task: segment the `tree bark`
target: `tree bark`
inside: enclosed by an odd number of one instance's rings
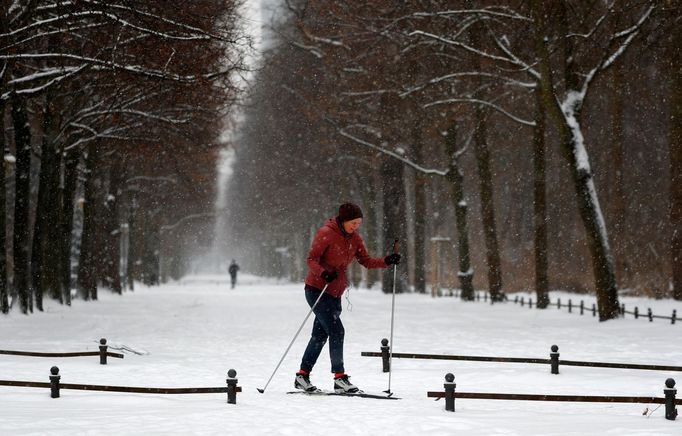
[[[534,127],[533,142],[534,186],[534,246],[535,268],[535,284],[538,309],[544,309],[549,305],[548,262],[546,196],[546,170],[545,147],[545,117],[540,90],[536,88],[535,95],[536,99],[535,118],[536,127]]]
[[[670,203],[669,216],[672,232],[670,246],[672,274],[673,299],[682,300],[682,30],[678,24],[673,27],[673,35],[671,47],[670,64],[671,69],[670,74],[671,79],[670,86],[670,132],[669,136],[670,182]],[[678,6],[678,12],[682,2],[677,1],[673,3]]]
[[[475,298],[473,283],[474,272],[470,260],[470,253],[467,220],[467,212],[468,206],[464,197],[463,176],[458,163],[457,136],[457,126],[454,121],[448,129],[445,139],[446,154],[448,158],[448,166],[447,179],[450,184],[453,205],[455,209],[456,224],[458,237],[458,249],[459,269],[458,276],[460,283],[461,291],[461,299],[467,301],[473,301]]]
[[[30,172],[31,168],[31,134],[28,119],[26,101],[21,97],[14,95],[12,99],[12,115],[15,134],[16,151],[14,233],[13,237],[14,255],[14,286],[19,300],[21,313],[27,314],[32,307],[32,297],[29,285],[30,278],[29,255],[30,234],[29,229]]]

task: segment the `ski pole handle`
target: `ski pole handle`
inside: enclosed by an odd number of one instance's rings
[[[396,254],[399,252],[399,239],[396,238],[394,241],[393,246],[393,253]]]

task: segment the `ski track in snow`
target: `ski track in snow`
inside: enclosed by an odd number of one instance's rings
[[[47,301],[45,312],[26,316],[15,313],[0,317],[0,349],[58,352],[96,350],[101,336],[117,347],[124,345],[149,354],[125,353],[125,359],[109,358],[109,365],[100,366],[98,357],[54,358],[0,356],[0,379],[48,382],[49,367],[59,365],[62,383],[78,383],[160,387],[195,387],[224,386],[227,369],[234,368],[243,390],[237,397],[237,405],[226,405],[226,394],[163,395],[62,390],[60,399],[51,399],[47,389],[0,386],[0,435],[100,435],[104,434],[225,435],[454,435],[682,435],[682,419],[666,421],[663,405],[648,418],[642,415],[644,404],[568,403],[513,401],[456,400],[456,413],[444,412],[444,402],[426,398],[426,391],[442,390],[445,372],[453,372],[459,391],[550,394],[662,396],[665,378],[672,377],[682,383],[682,373],[572,367],[562,367],[560,376],[550,375],[548,365],[393,359],[392,391],[402,400],[390,401],[360,398],[289,396],[312,322],[304,328],[264,395],[255,390],[264,386],[307,312],[301,284],[281,284],[244,275],[236,290],[230,290],[227,276],[191,277],[178,283],[154,288],[140,287],[119,297],[102,291],[98,302],[74,301],[71,309]],[[664,320],[646,321],[629,318],[600,323],[590,315],[581,316],[551,309],[540,311],[509,304],[464,303],[456,299],[409,294],[396,296],[395,352],[548,358],[551,344],[560,346],[561,359],[612,362],[682,365],[681,327]],[[378,351],[381,338],[389,336],[391,295],[356,288],[351,292],[352,312],[343,298],[343,319],[346,329],[345,364],[354,384],[371,394],[387,389],[388,375],[381,372],[380,358],[360,357],[360,351]],[[675,301],[622,298],[629,309],[638,304],[642,312],[650,305],[656,314],[667,315],[682,305]],[[322,389],[333,388],[328,355],[325,347],[311,378]],[[579,301],[581,297],[553,291],[552,299]]]

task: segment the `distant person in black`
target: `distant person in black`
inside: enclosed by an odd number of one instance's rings
[[[236,284],[237,277],[237,273],[240,269],[234,259],[232,259],[231,263],[228,268],[228,271],[231,277],[231,288],[234,289]]]

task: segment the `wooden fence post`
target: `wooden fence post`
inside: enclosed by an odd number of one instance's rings
[[[57,366],[53,366],[50,370],[51,375],[49,376],[51,388],[51,398],[60,398],[60,380],[59,369]]]
[[[551,374],[559,374],[559,357],[560,353],[558,351],[558,346],[556,345],[552,345],[551,348],[550,358],[551,370]]]
[[[676,320],[676,309],[673,309],[671,320],[671,324],[675,324]]]
[[[236,398],[237,388],[236,390],[238,379],[236,379],[237,372],[233,369],[228,370],[226,381],[228,390],[227,391],[227,404],[236,404]]]
[[[105,365],[107,364],[107,354],[108,348],[107,341],[105,338],[101,338],[99,342],[100,342],[99,348],[100,352],[100,364]]]
[[[669,378],[665,381],[666,389],[664,389],[665,399],[665,415],[666,419],[671,420],[675,420],[677,415],[677,410],[675,406],[676,389],[674,389],[675,383],[675,379]]]
[[[451,373],[449,373],[445,375],[446,382],[444,383],[445,393],[445,410],[453,412],[455,411],[455,396],[454,396],[456,385],[454,382],[455,376]]]
[[[388,339],[384,338],[381,341],[381,347],[382,362],[383,372],[385,373],[390,371],[390,348]]]

